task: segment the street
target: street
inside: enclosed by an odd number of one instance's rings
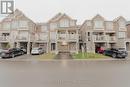
[[[37,61],[1,61],[0,64],[0,87],[130,87],[130,61],[128,60],[120,60],[98,61],[94,61],[66,60],[59,60],[55,61],[41,61],[43,62]]]

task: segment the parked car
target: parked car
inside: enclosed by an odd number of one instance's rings
[[[25,55],[27,52],[28,51],[24,48],[22,47],[20,48],[24,53]]]
[[[3,50],[4,49],[0,49],[0,57],[1,59],[1,54]]]
[[[33,48],[31,51],[31,54],[34,55],[39,54],[39,55],[44,53],[44,52],[43,48],[35,47],[37,48]]]
[[[96,53],[98,53],[103,54],[105,50],[104,49],[103,47],[97,47],[96,49]]]
[[[108,49],[104,51],[104,55],[110,56],[114,58],[126,58],[128,56],[128,52],[123,48],[115,48],[117,49],[111,48],[113,49]]]
[[[11,49],[6,49],[2,51],[1,56],[3,58],[11,58],[9,57],[13,58],[20,55],[23,55],[25,53],[19,48],[9,48]]]

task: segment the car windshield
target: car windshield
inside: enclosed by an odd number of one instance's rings
[[[31,50],[38,50],[40,48],[34,48]]]

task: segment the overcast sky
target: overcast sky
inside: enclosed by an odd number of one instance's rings
[[[128,20],[130,20],[130,1],[128,0],[15,0],[15,8],[17,8],[22,11],[30,18],[35,22],[47,22],[47,21],[58,13],[60,13],[59,12],[68,14],[71,17],[78,20],[78,24],[82,24],[84,20],[89,19],[90,19],[96,15],[96,14],[100,14],[101,15],[108,20],[112,20],[117,17],[122,15],[123,16]]]

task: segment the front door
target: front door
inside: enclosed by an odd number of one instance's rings
[[[58,51],[61,52],[69,52],[69,48],[68,44],[58,43]]]

